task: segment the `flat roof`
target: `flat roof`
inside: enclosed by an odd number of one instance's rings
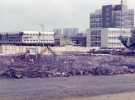
[[[25,33],[28,34],[40,34],[38,33],[45,34],[54,34],[54,32],[45,32],[33,31],[20,31],[16,32],[0,32],[0,34],[17,34],[21,33],[21,32],[25,34]]]

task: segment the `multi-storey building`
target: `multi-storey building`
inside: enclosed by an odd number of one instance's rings
[[[54,33],[52,32],[46,32],[30,31],[24,31],[22,32],[4,32],[0,33],[0,54],[10,54],[23,53],[28,51],[32,54],[36,54],[41,52],[43,49],[43,52],[45,47],[46,49],[46,46],[53,46],[54,44]]]
[[[55,46],[60,46],[61,44],[61,40],[63,36],[62,29],[60,28],[56,28],[58,29],[53,29],[55,42]]]
[[[53,29],[54,34],[57,36],[61,35],[62,33],[62,29],[58,28],[60,29]]]
[[[9,44],[22,46],[23,45],[29,45],[38,46],[43,45],[41,46],[46,45],[54,45],[54,33],[52,32],[45,32],[29,31],[25,31],[21,32],[17,32],[13,33],[14,32],[8,32],[0,33],[0,44]]]
[[[77,46],[86,47],[86,42],[87,40],[86,35],[82,34],[84,33],[79,33],[81,34],[77,34],[76,36],[71,37],[71,40],[75,46]]]
[[[102,45],[101,44],[101,35],[102,25],[103,27],[102,22],[102,11],[100,10],[98,10],[94,13],[90,14],[90,34],[91,32],[90,36],[90,40],[89,38],[90,42],[89,45],[90,43],[90,46],[94,47]]]
[[[103,28],[128,28],[132,29],[134,26],[134,10],[132,9],[128,9],[128,7],[124,4],[120,4],[118,5],[106,5],[101,7],[103,8],[90,14],[90,40],[88,44],[90,44],[90,46],[95,47],[101,47],[102,43],[101,38],[103,32],[101,31],[105,29]]]
[[[74,37],[79,33],[79,29],[77,28],[66,28],[62,29],[58,28],[60,29],[54,29],[53,31],[55,35],[54,34],[55,42],[55,46],[62,46],[66,44],[70,44],[71,44],[72,40],[72,37]],[[69,42],[70,40],[70,43]]]
[[[110,27],[115,28],[122,28],[120,27],[125,28],[133,28],[134,24],[134,10],[132,9],[128,9],[126,5],[105,5],[107,6],[103,6],[102,9],[102,17],[103,27],[106,28],[112,28]]]
[[[64,28],[63,30],[63,34],[65,37],[69,37],[69,38],[79,33],[79,29],[77,28]]]
[[[101,35],[102,33],[101,38],[102,43],[101,46],[103,48],[124,48],[124,46],[121,42],[119,38],[121,36],[126,37],[130,37],[132,35],[131,30],[132,29],[125,28],[127,29],[123,28],[122,29],[120,28],[105,28],[103,29]]]

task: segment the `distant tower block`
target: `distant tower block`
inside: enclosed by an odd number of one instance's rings
[[[123,5],[123,0],[121,0],[121,5]]]
[[[127,5],[127,0],[121,0],[121,5]]]

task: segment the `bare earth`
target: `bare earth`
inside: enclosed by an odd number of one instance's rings
[[[131,98],[128,100],[134,100],[133,99],[135,96],[135,92],[134,94],[135,88],[135,75],[120,75],[118,76],[81,76],[65,78],[47,78],[39,79],[41,78],[31,79],[22,79],[18,80],[8,79],[0,79],[0,100],[127,100],[125,96],[127,96]],[[121,97],[123,97],[125,98],[123,99],[117,99]],[[112,99],[112,97],[114,98],[116,99]]]

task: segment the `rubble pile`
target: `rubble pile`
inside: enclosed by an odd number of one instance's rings
[[[20,54],[22,55],[6,56],[0,56],[0,75],[1,77],[12,78],[31,78],[42,77],[40,78],[47,77],[66,77],[78,75],[113,75],[122,74],[135,73],[135,57],[130,57],[111,55],[79,55],[69,54],[57,55],[57,57],[55,57],[52,55],[38,55]]]

